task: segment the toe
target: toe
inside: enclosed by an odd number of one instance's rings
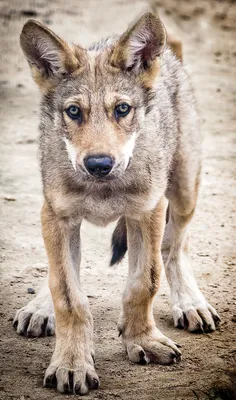
[[[150,361],[150,362],[164,365],[168,365],[176,362],[180,357],[181,353],[177,353],[171,348],[158,342],[152,342],[154,343],[149,343],[147,349],[145,346],[144,348],[146,355]]]
[[[69,379],[69,372],[67,368],[58,368],[56,372],[57,386],[57,390],[62,393],[69,393],[70,384]]]
[[[159,342],[163,345],[168,347],[172,349],[176,355],[176,357],[181,357],[181,351],[178,349],[182,346],[178,345],[170,339],[163,335],[159,340]]]
[[[174,322],[174,326],[179,329],[184,329],[184,314],[181,308],[180,308],[176,306],[174,307],[173,307],[172,311]]]
[[[91,372],[87,372],[86,377],[86,382],[89,388],[89,389],[94,390],[98,389],[99,385],[99,381],[98,377],[94,371],[89,371]]]
[[[208,309],[210,312],[212,316],[216,327],[219,326],[219,325],[221,321],[221,320],[216,310],[209,304],[208,305]]]
[[[84,394],[86,394],[86,391],[87,387],[84,391],[82,387],[81,389],[81,385],[79,382],[76,382],[74,386],[74,394],[77,395],[81,395],[81,393],[82,395],[81,390],[85,393]]]
[[[16,330],[18,334],[22,335],[26,335],[27,333],[28,326],[30,322],[31,316],[32,318],[32,313],[25,311],[23,311],[18,314],[18,322]]]
[[[45,334],[45,329],[47,324],[48,318],[36,312],[32,316],[29,325],[28,324],[27,335],[29,337],[37,337],[41,336]]]
[[[211,314],[209,310],[207,309],[200,308],[197,310],[202,320],[203,324],[203,328],[205,332],[211,332],[215,330],[215,324]]]
[[[85,383],[79,384],[81,383],[77,382],[74,387],[74,394],[84,396],[82,395],[86,395],[89,391],[89,390],[86,384]]]
[[[66,383],[64,384],[63,393],[68,394],[70,393],[70,388],[69,383]]]
[[[45,330],[45,335],[47,336],[51,336],[55,334],[55,319],[53,314],[52,314],[48,317],[47,324]]]
[[[150,361],[147,356],[145,351],[144,350],[140,345],[134,344],[128,344],[127,346],[127,350],[128,356],[130,361],[134,363],[138,363],[144,365],[149,363]]]
[[[204,332],[202,320],[197,311],[193,308],[186,311],[185,314],[187,320],[188,326],[188,330],[193,333],[202,333]]]
[[[77,382],[74,386],[74,394],[76,395],[80,395],[80,390],[81,386],[80,383]]]
[[[81,369],[74,371],[74,386],[73,390],[74,394],[79,395],[83,395],[87,394],[89,390],[86,380],[86,373],[83,367]]]
[[[43,386],[46,387],[57,387],[57,382],[56,371],[57,367],[55,366],[49,365],[49,366],[45,372],[43,383]]]

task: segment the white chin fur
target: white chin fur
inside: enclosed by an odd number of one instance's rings
[[[74,169],[76,172],[76,165],[77,151],[73,144],[66,138],[64,137],[62,138],[66,146],[67,154],[68,152],[68,157],[71,162]]]

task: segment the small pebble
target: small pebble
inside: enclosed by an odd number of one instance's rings
[[[12,197],[7,197],[9,196],[5,197],[4,196],[4,200],[9,201],[9,202],[16,201],[16,198]]]
[[[21,12],[21,16],[22,15],[29,17],[35,17],[39,14],[34,10],[27,9],[29,10],[21,10],[20,14]]]
[[[35,290],[32,288],[28,288],[27,291],[29,294],[35,294]]]
[[[236,315],[233,315],[232,320],[231,318],[232,322],[236,322]]]

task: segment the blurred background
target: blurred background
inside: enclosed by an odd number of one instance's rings
[[[183,345],[183,361],[175,366],[134,366],[129,363],[118,339],[116,326],[119,312],[119,304],[127,273],[127,258],[115,269],[109,268],[111,226],[105,229],[99,229],[87,224],[82,226],[83,249],[82,282],[89,297],[95,322],[95,340],[97,351],[97,370],[101,380],[101,389],[88,396],[93,399],[212,399],[235,398],[235,392],[232,388],[228,398],[222,388],[231,380],[225,371],[234,365],[236,354],[236,337],[235,332],[236,306],[235,197],[236,55],[236,2],[232,0],[178,0],[149,1],[141,0],[47,0],[0,0],[0,154],[1,183],[0,196],[0,252],[0,314],[1,318],[0,335],[0,399],[34,400],[61,399],[68,397],[42,388],[43,373],[48,364],[54,344],[54,338],[25,339],[16,335],[12,328],[12,319],[16,310],[26,304],[34,295],[28,293],[27,288],[32,288],[37,292],[47,273],[47,262],[42,240],[39,215],[42,202],[42,193],[37,156],[37,127],[39,120],[39,92],[30,75],[30,71],[19,46],[19,36],[24,23],[31,17],[40,21],[70,43],[86,46],[102,37],[116,32],[120,33],[144,11],[151,10],[159,13],[169,32],[175,38],[181,41],[183,46],[183,62],[193,81],[201,122],[201,128],[204,136],[202,182],[197,212],[191,227],[191,250],[193,266],[201,289],[222,317],[222,325],[217,332],[200,336],[173,329],[169,300],[169,291],[163,273],[163,282],[156,301],[155,314],[158,327],[167,335]]]

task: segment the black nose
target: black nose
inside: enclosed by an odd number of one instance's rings
[[[94,176],[99,177],[105,176],[109,174],[113,166],[113,160],[109,157],[105,156],[101,156],[97,155],[99,156],[92,156],[85,159],[84,163],[87,170],[90,174]]]

